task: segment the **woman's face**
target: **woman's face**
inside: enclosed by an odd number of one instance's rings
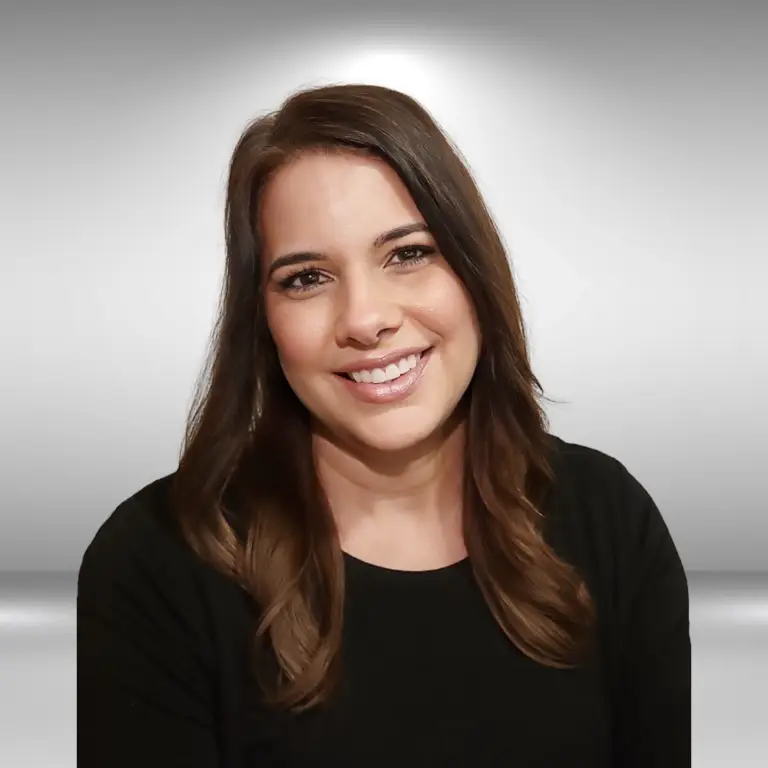
[[[438,251],[429,231],[418,231],[386,237],[397,228],[425,222],[398,175],[384,162],[355,155],[308,153],[282,168],[268,184],[260,200],[259,219],[267,320],[286,379],[298,397],[327,432],[343,440],[386,452],[408,448],[432,436],[453,412],[472,379],[479,353],[480,337],[475,313],[465,288]]]

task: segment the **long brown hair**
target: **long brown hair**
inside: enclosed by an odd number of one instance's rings
[[[254,673],[267,701],[277,708],[299,711],[326,701],[337,679],[344,596],[344,562],[330,510],[313,465],[308,414],[283,377],[265,318],[257,218],[260,191],[279,169],[305,151],[359,152],[386,162],[398,173],[432,232],[440,252],[469,291],[477,314],[482,342],[480,358],[468,392],[464,533],[473,574],[490,610],[512,643],[540,664],[561,668],[577,665],[590,645],[594,614],[587,587],[574,568],[560,559],[544,540],[542,506],[553,481],[542,387],[531,369],[519,301],[505,247],[465,161],[438,124],[418,102],[401,92],[375,85],[341,84],[303,89],[288,97],[279,109],[250,121],[236,144],[229,169],[225,215],[226,267],[219,313],[205,367],[197,383],[179,463],[173,479],[172,506],[186,540],[200,557],[239,583],[252,597],[259,616],[254,635]]]

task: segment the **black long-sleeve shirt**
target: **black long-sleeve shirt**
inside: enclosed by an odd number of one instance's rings
[[[171,475],[155,480],[121,503],[100,527],[84,554],[78,577],[78,766],[85,768],[260,768],[268,766],[421,767],[680,768],[690,765],[690,644],[687,579],[669,531],[650,495],[621,462],[597,450],[554,438],[556,485],[546,508],[546,537],[557,553],[580,569],[597,604],[600,652],[584,669],[557,670],[534,663],[505,638],[475,586],[468,560],[433,571],[406,573],[372,565],[345,554],[347,580],[342,651],[344,675],[339,695],[327,707],[301,715],[271,713],[261,702],[249,666],[254,613],[243,590],[199,560],[183,542],[169,514],[166,496]]]

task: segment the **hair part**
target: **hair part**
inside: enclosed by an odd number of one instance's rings
[[[260,194],[274,174],[306,152],[355,152],[384,161],[398,173],[428,225],[441,253],[466,288],[475,308],[482,340],[477,368],[466,395],[467,415],[464,534],[473,574],[490,610],[511,642],[543,666],[577,666],[591,647],[594,608],[584,580],[544,541],[542,507],[554,481],[546,416],[540,404],[544,392],[531,368],[524,323],[508,257],[500,235],[463,158],[436,121],[414,98],[382,86],[348,84],[317,87],[295,92],[276,110],[250,121],[237,142],[229,167],[225,213],[226,257],[224,284],[206,363],[197,383],[172,488],[172,508],[186,541],[201,558],[238,583],[253,599],[259,618],[254,630],[253,671],[267,702],[279,709],[303,710],[327,700],[338,678],[344,598],[344,562],[333,519],[313,463],[309,415],[284,379],[266,321],[262,286],[261,247],[257,225]]]

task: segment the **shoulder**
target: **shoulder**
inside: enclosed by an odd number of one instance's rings
[[[598,449],[583,444],[567,441],[557,435],[549,434],[551,456],[557,476],[557,482],[570,492],[599,492],[606,482],[615,482],[626,478],[622,476],[629,472],[622,462],[614,456]]]
[[[567,527],[588,526],[593,536],[599,537],[606,546],[641,546],[654,536],[668,532],[667,525],[656,503],[644,484],[619,458],[593,447],[567,441],[551,434],[552,464],[555,474],[555,482],[551,514]]]
[[[552,436],[552,464],[555,474],[555,483],[551,501],[546,511],[552,543],[564,556],[591,571],[596,579],[633,586],[654,561],[662,560],[677,570],[681,569],[679,557],[666,520],[644,483],[618,458],[601,450]]]
[[[84,552],[78,572],[77,589],[79,610],[115,613],[119,610],[138,610],[157,616],[172,611],[191,619],[202,611],[201,590],[207,568],[183,539],[171,513],[168,497],[173,474],[153,480],[120,502],[100,524]]]
[[[106,567],[137,557],[147,562],[157,555],[182,559],[186,554],[172,518],[168,501],[168,495],[174,473],[152,481],[121,501],[99,525],[84,553],[81,566],[98,566]]]
[[[618,612],[629,611],[642,592],[655,583],[664,594],[660,599],[671,600],[681,607],[687,603],[687,582],[682,562],[667,521],[643,482],[618,458],[600,450],[552,436],[552,463],[556,478],[553,495],[547,513],[551,542],[557,551],[580,568],[596,590]]]
[[[645,486],[635,474],[617,457],[593,447],[566,441],[556,435],[550,435],[552,448],[551,457],[555,478],[553,513],[558,517],[598,527],[615,538],[641,536],[645,527],[654,519],[660,522],[661,514],[653,499]]]

